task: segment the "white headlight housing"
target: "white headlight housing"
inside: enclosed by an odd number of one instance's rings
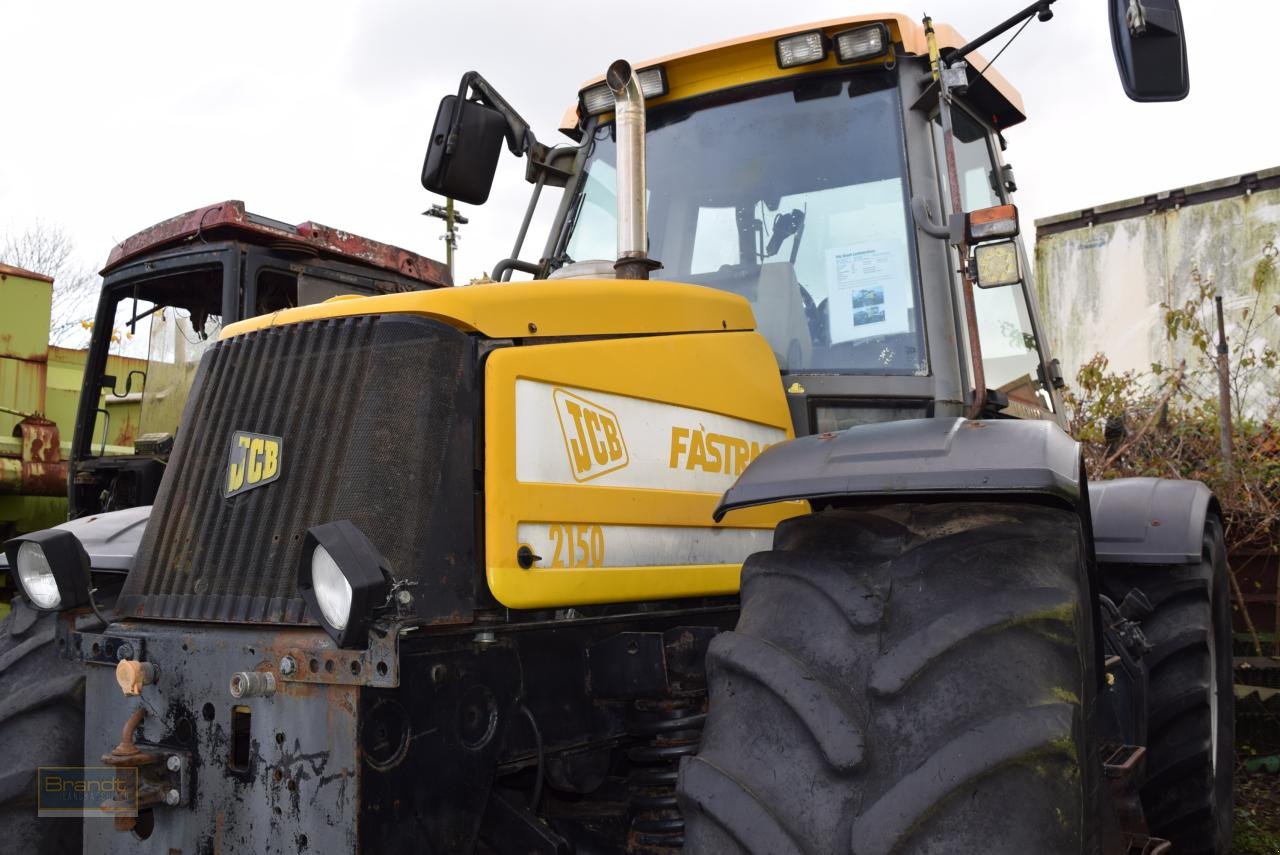
[[[337,631],[345,629],[349,621],[352,602],[352,587],[330,554],[323,546],[317,545],[312,555],[311,564],[311,577],[317,602],[324,620]]]
[[[62,601],[54,573],[41,546],[34,542],[28,541],[20,544],[17,552],[16,569],[22,589],[35,607],[42,610],[56,610]]]

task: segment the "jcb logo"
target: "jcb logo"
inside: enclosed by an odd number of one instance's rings
[[[229,454],[225,498],[271,483],[279,477],[280,460],[282,441],[279,437],[236,431],[232,436]]]
[[[628,465],[628,454],[617,417],[609,410],[557,387],[553,393],[573,475],[578,482],[590,480]]]

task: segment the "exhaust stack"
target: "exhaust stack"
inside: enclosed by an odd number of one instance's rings
[[[617,230],[618,256],[615,266],[616,277],[622,279],[647,279],[651,270],[661,267],[660,263],[648,258],[645,158],[645,140],[646,124],[643,94],[638,79],[629,63],[620,59],[610,65],[605,75],[607,83],[615,96],[615,114],[617,193]]]

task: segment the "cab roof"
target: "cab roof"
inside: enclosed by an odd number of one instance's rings
[[[882,23],[887,25],[896,55],[928,56],[928,45],[922,23],[900,13],[875,13],[832,19],[739,37],[633,64],[638,71],[662,65],[669,88],[667,94],[645,100],[647,106],[655,106],[745,84],[835,70],[882,64],[881,59],[841,66],[832,55],[820,62],[787,69],[778,68],[774,46],[776,40],[791,35],[820,29],[827,37],[862,24]],[[975,72],[988,64],[979,53],[973,52],[966,59],[970,67],[970,89],[965,101],[978,107],[999,131],[1026,119],[1021,94],[996,70],[987,68],[979,79]],[[934,28],[939,48],[943,53],[963,46],[967,41],[952,26],[935,23]],[[576,140],[580,135],[585,115],[580,113],[580,100],[565,112],[560,130]],[[602,74],[583,82],[580,92],[605,81]]]
[[[439,262],[408,250],[310,221],[292,225],[247,211],[242,201],[229,200],[193,210],[148,227],[117,244],[112,250],[102,273],[107,274],[142,254],[197,240],[229,238],[281,246],[291,246],[309,253],[394,272],[433,286],[452,285],[448,268]]]

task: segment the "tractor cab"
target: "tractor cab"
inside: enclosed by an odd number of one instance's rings
[[[150,504],[156,494],[200,359],[227,323],[348,294],[371,296],[451,285],[447,267],[415,253],[312,222],[292,225],[248,212],[241,201],[228,201],[195,210],[147,228],[117,245],[110,253],[95,317],[76,421],[69,488],[71,518]]]
[[[538,261],[509,258],[495,265],[495,279],[521,270],[537,278],[608,279],[618,263],[637,276],[713,287],[745,298],[778,363],[797,436],[867,423],[925,417],[1061,419],[1061,370],[1044,348],[1039,319],[1026,287],[1027,257],[1019,237],[1013,172],[1003,159],[1006,130],[1025,120],[1021,96],[977,50],[1032,16],[1049,21],[1053,0],[1042,0],[970,42],[951,28],[892,14],[849,17],[742,38],[640,63],[614,81],[611,74],[586,82],[560,127],[578,146],[553,149],[538,142],[528,125],[482,77],[471,71],[438,111],[422,176],[427,189],[477,205],[485,200],[502,143],[529,160],[525,176],[536,186],[514,252],[518,254],[543,186],[566,188],[552,228]],[[1164,0],[1143,5],[1112,0],[1109,16],[1117,63],[1126,92],[1136,100],[1175,100],[1187,92],[1186,57],[1176,5]]]
[[[835,430],[868,422],[960,413],[972,400],[971,358],[955,344],[955,319],[963,304],[958,259],[951,247],[917,234],[911,200],[944,198],[948,210],[996,209],[1011,204],[1012,174],[1001,158],[1001,132],[1024,120],[1020,95],[995,73],[974,77],[952,113],[962,199],[954,207],[946,197],[947,173],[937,89],[928,72],[924,31],[916,22],[892,16],[844,20],[717,49],[742,55],[749,71],[732,82],[694,77],[704,57],[676,57],[642,65],[638,75],[662,82],[645,101],[649,255],[662,264],[649,277],[703,285],[738,294],[750,303],[760,332],[768,339],[787,388],[797,434]],[[592,259],[616,258],[617,132],[605,83],[584,86],[571,135],[580,136],[585,153],[546,261],[550,278],[595,274]],[[987,414],[1053,418],[1058,406],[1034,313],[1020,275],[974,295],[989,404]],[[958,48],[963,42],[947,28],[938,28],[942,46]],[[1021,245],[1014,242],[1015,272],[1026,267]]]

